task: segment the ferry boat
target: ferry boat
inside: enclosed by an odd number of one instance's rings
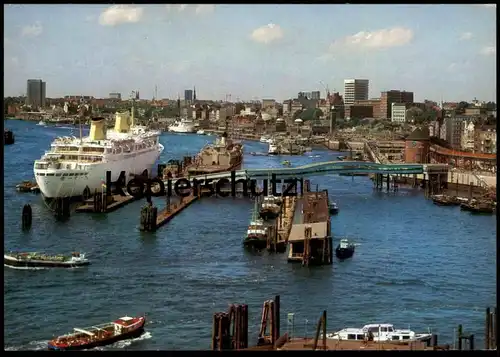
[[[182,118],[182,119],[169,126],[168,129],[170,132],[181,133],[191,133],[195,132],[195,126],[193,121],[187,118]]]
[[[393,324],[370,324],[365,326],[362,328],[346,328],[334,333],[327,334],[325,338],[336,340],[348,340],[352,341],[361,340],[372,340],[375,342],[401,342],[424,341],[429,340],[433,334],[427,333],[418,334],[408,329],[394,329]]]
[[[52,142],[50,150],[34,163],[34,172],[36,181],[44,197],[49,199],[61,197],[81,196],[87,186],[92,191],[105,189],[106,175],[107,171],[111,171],[111,179],[114,183],[119,178],[121,171],[125,171],[127,177],[140,174],[145,170],[149,172],[164,149],[163,145],[159,143],[160,131],[150,130],[143,126],[134,126],[134,108],[132,104],[132,115],[128,112],[116,114],[114,130],[106,130],[105,120],[99,117],[92,119],[89,136],[85,137],[58,137]]]
[[[74,328],[74,332],[69,334],[60,336],[48,342],[48,349],[60,351],[71,350],[81,350],[94,348],[100,346],[104,346],[112,344],[118,341],[136,338],[140,336],[144,333],[144,327],[146,320],[145,316],[137,317],[133,317],[125,316],[111,322],[86,328]]]
[[[198,175],[230,171],[235,170],[240,168],[243,160],[243,146],[240,142],[236,142],[228,138],[225,131],[220,138],[217,138],[214,144],[207,144],[196,156],[192,164],[187,167],[188,174],[193,175]]]
[[[25,252],[10,252],[4,254],[4,265],[8,267],[17,268],[71,268],[89,265],[90,261],[84,256],[86,255],[76,252],[71,254],[71,256],[65,255],[49,255],[41,253],[31,252],[33,253]]]
[[[336,257],[342,260],[345,259],[352,257],[355,251],[355,244],[349,242],[349,240],[345,239],[341,239],[339,245],[337,246],[335,251]]]

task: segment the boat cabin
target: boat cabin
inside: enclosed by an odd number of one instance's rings
[[[132,317],[124,316],[126,317],[122,317],[117,320],[113,322],[114,328],[116,334],[120,334],[128,332],[129,328],[134,325],[137,321],[138,320]]]
[[[340,242],[340,249],[348,249],[350,246],[351,245],[347,239],[341,239]]]

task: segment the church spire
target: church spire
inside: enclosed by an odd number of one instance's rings
[[[196,101],[196,89],[194,85],[193,97],[193,101]]]

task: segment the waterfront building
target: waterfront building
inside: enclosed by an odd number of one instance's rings
[[[345,79],[344,82],[344,105],[350,105],[354,104],[354,101],[359,100],[368,100],[369,88],[369,79]]]
[[[27,84],[27,90],[26,105],[30,106],[33,108],[41,108],[45,107],[46,95],[46,82],[44,82],[40,79],[28,79]]]

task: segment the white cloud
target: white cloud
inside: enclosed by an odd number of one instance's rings
[[[461,40],[468,40],[472,38],[473,36],[474,35],[470,32],[465,32],[461,34],[460,39]]]
[[[136,23],[140,21],[143,15],[143,8],[139,7],[135,7],[131,5],[113,5],[105,10],[99,17],[99,23],[104,26],[115,26],[120,24],[129,23]]]
[[[27,36],[34,37],[39,36],[43,31],[43,27],[40,22],[39,23],[38,21],[34,23],[36,24],[24,26],[22,29],[21,35],[23,36]]]
[[[395,28],[382,29],[370,32],[365,31],[361,31],[355,34],[334,42],[330,48],[347,47],[358,47],[378,49],[402,46],[408,44],[413,38],[413,32],[411,29],[400,27],[393,27]]]
[[[268,44],[275,41],[282,39],[284,37],[284,33],[281,27],[278,25],[270,23],[270,24],[260,27],[252,31],[250,38],[254,41],[260,43]]]
[[[496,47],[494,46],[487,46],[481,49],[481,54],[486,55],[495,55],[496,53]]]
[[[187,11],[194,11],[195,14],[199,15],[212,13],[215,9],[215,5],[211,4],[203,5],[198,5],[178,4],[168,4],[170,5],[166,5],[166,7],[167,11],[172,12],[177,12],[179,13]]]

